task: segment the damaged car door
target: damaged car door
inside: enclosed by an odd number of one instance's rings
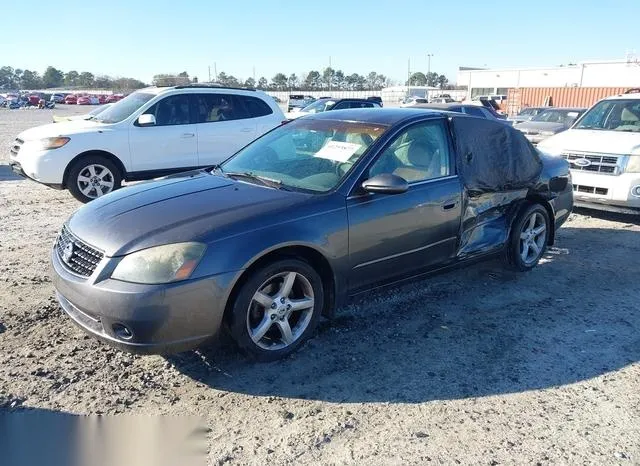
[[[356,184],[347,200],[349,224],[349,243],[351,272],[350,289],[357,290],[402,274],[410,275],[422,269],[448,262],[454,257],[459,234],[461,211],[461,184],[455,173],[453,156],[446,119],[442,118],[410,125],[399,131],[372,161],[370,165]],[[375,182],[382,175],[393,175],[407,181],[406,191],[393,194],[367,191],[365,181]]]

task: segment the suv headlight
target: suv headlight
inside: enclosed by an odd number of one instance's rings
[[[629,157],[624,171],[628,173],[640,173],[640,146],[633,148]]]
[[[196,268],[202,257],[206,248],[204,244],[192,242],[178,243],[154,247],[129,254],[122,259],[111,274],[111,278],[122,281],[145,284],[158,284],[174,282],[188,279]]]
[[[39,150],[45,150],[56,149],[65,145],[70,141],[70,137],[52,137],[50,138],[46,138],[35,141],[35,144],[37,144]]]

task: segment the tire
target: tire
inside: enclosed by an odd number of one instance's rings
[[[272,361],[287,357],[298,349],[314,332],[323,309],[324,299],[322,279],[308,263],[295,259],[283,259],[275,262],[253,272],[241,288],[232,305],[228,323],[231,336],[240,348],[251,357],[260,361]],[[284,288],[289,281],[292,285],[288,294]]]
[[[66,185],[73,197],[83,203],[86,203],[120,188],[122,181],[122,174],[119,168],[108,158],[103,156],[96,155],[82,157],[73,163],[68,173],[66,181]]]
[[[550,222],[547,210],[541,204],[529,204],[522,209],[513,224],[506,253],[506,261],[509,267],[518,271],[528,271],[534,268],[545,253],[548,244],[550,229]]]

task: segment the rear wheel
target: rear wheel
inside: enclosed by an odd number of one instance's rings
[[[66,183],[67,187],[73,196],[81,202],[85,203],[109,193],[121,187],[122,179],[122,174],[116,165],[110,160],[103,156],[88,156],[81,158],[74,163],[69,171]]]
[[[289,259],[275,262],[254,272],[240,290],[231,310],[229,329],[232,336],[238,345],[251,356],[262,361],[273,361],[290,355],[312,335],[322,312],[324,295],[321,277],[308,263],[294,259]]]
[[[533,204],[521,211],[513,225],[507,253],[507,261],[510,266],[516,270],[523,271],[530,270],[536,266],[543,255],[548,244],[550,225],[549,215],[544,207],[539,204]]]

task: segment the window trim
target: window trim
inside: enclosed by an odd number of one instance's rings
[[[423,184],[446,179],[458,177],[455,164],[455,149],[451,135],[451,131],[448,118],[431,118],[425,120],[415,121],[403,126],[399,128],[385,141],[383,146],[378,149],[374,157],[371,158],[360,172],[347,193],[347,200],[356,197],[361,197],[363,194],[359,192],[361,184],[368,179],[369,170],[392,144],[403,134],[412,128],[419,125],[440,125],[442,129],[447,142],[449,165],[449,174],[434,178],[409,182],[409,189]]]

